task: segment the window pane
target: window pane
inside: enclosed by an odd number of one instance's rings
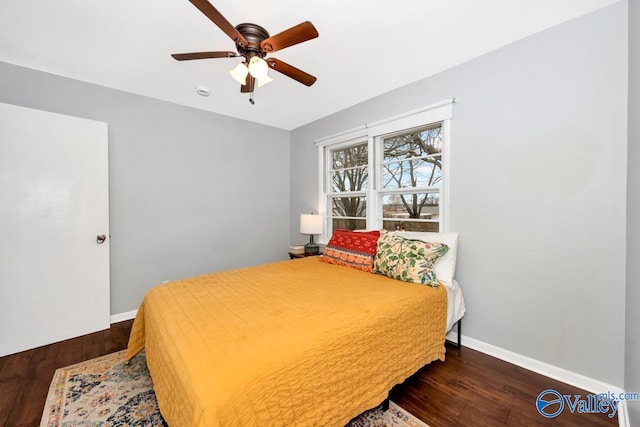
[[[366,217],[366,196],[358,196],[354,197],[332,197],[332,216],[337,217]]]
[[[442,129],[439,124],[438,126],[384,138],[383,142],[384,156],[383,161],[421,157],[427,155],[442,154]]]
[[[331,173],[332,189],[333,192],[355,191],[360,191],[367,190],[367,179],[368,171],[366,165],[365,166],[343,170],[335,171]]]
[[[383,188],[402,188],[439,186],[442,179],[442,127],[438,126],[405,133],[389,137],[383,138],[383,158],[381,162],[381,173]]]
[[[409,194],[411,193],[386,195],[382,196],[383,208],[383,218],[406,219],[439,220],[439,192],[429,192],[425,193]]]
[[[391,162],[382,165],[382,180],[383,188],[399,188],[422,187],[440,186],[442,178],[441,161],[441,155],[432,157]]]
[[[332,171],[329,176],[331,183],[330,187],[332,192],[355,191],[366,190],[368,178],[368,145],[366,143],[331,151]]]
[[[383,228],[390,231],[396,230],[409,231],[435,232],[439,232],[439,222],[405,221],[398,221],[384,220],[383,223]]]
[[[367,165],[368,161],[368,149],[367,142],[363,144],[357,145],[331,151],[332,165],[332,170],[337,170],[355,167],[358,166]]]
[[[346,229],[351,230],[366,229],[366,219],[354,219],[336,218],[332,219],[332,230],[334,231],[338,229]]]

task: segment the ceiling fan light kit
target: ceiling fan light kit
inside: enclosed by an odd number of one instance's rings
[[[172,54],[173,58],[180,61],[187,60],[219,58],[244,57],[244,61],[228,72],[234,79],[241,84],[241,93],[253,93],[255,86],[260,87],[274,80],[267,74],[270,68],[307,86],[313,85],[317,81],[315,77],[278,59],[272,58],[264,59],[268,54],[309,40],[318,37],[318,32],[310,21],[304,22],[272,36],[261,26],[250,23],[242,23],[235,27],[210,3],[206,0],[188,0],[233,40],[236,46],[237,54],[227,51],[200,52],[177,54]],[[249,100],[251,104],[254,104],[252,95]]]

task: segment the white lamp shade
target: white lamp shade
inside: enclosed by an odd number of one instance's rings
[[[300,221],[300,233],[305,234],[309,234],[313,235],[318,234],[322,234],[323,230],[323,219],[322,215],[306,214],[301,214]]]
[[[238,82],[243,85],[246,85],[246,77],[249,71],[247,67],[244,63],[239,63],[235,68],[229,71],[230,75]]]
[[[249,71],[252,76],[259,79],[267,75],[269,68],[267,62],[263,59],[257,56],[253,56],[250,60],[249,65]]]
[[[257,87],[261,87],[266,84],[272,81],[273,80],[269,75],[265,75],[265,76],[256,78],[257,83]]]

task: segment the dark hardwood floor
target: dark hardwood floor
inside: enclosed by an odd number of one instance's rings
[[[568,385],[468,348],[457,349],[447,346],[446,360],[433,362],[423,368],[391,392],[391,399],[396,403],[433,427],[467,426],[471,427],[498,426],[595,426],[618,426],[617,416],[611,419],[605,414],[572,414],[566,406],[562,413],[554,418],[548,419],[538,413],[535,404],[538,395],[544,390],[553,389],[563,394],[580,395],[586,399],[588,392]]]
[[[51,380],[56,369],[120,350],[126,348],[131,327],[132,320],[111,325],[110,329],[75,338],[0,358],[0,426],[7,427],[35,427],[39,426],[46,398]]]
[[[535,399],[541,391],[551,388],[563,394],[579,394],[585,397],[588,393],[470,349],[464,348],[459,350],[448,346],[445,362],[432,362],[391,392],[391,399],[404,408],[433,427],[470,426],[478,427],[489,426],[617,426],[617,417],[610,419],[604,414],[572,414],[566,409],[557,418],[545,419],[535,410]],[[0,358],[0,426],[13,427],[34,427],[39,425],[50,382],[56,369],[126,348],[132,320],[111,325],[110,329]]]

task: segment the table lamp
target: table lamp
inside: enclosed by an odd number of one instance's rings
[[[317,255],[319,252],[319,247],[314,241],[314,235],[318,234],[322,234],[323,230],[323,218],[321,215],[307,214],[301,214],[300,221],[300,234],[309,234],[310,238],[309,243],[305,244],[304,247],[305,255]]]

